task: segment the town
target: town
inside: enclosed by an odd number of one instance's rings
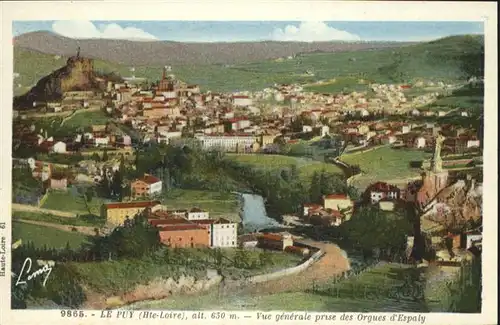
[[[140,242],[124,244],[131,231],[146,241],[156,236],[161,247],[177,252],[187,249],[186,261],[195,260],[198,251],[229,252],[230,257],[209,253],[217,262],[213,268],[231,289],[275,295],[286,280],[302,290],[314,281],[358,275],[375,267],[380,260],[418,268],[433,266],[446,273],[456,274],[466,262],[480,257],[482,237],[482,161],[483,117],[467,107],[435,108],[433,104],[458,92],[482,87],[482,78],[455,84],[426,80],[410,83],[371,83],[363,78],[357,81],[366,90],[331,93],[312,92],[307,88],[334,84],[335,79],[318,81],[313,84],[277,84],[259,91],[213,92],[177,79],[174,66],[165,65],[158,73],[158,80],[150,83],[141,78],[124,78],[97,73],[92,59],[83,57],[78,49],[62,69],[71,73],[62,78],[60,96],[45,97],[36,89],[45,87],[40,82],[25,95],[14,100],[13,127],[13,175],[12,212],[16,227],[51,227],[67,234],[92,237],[99,249],[90,248],[82,254],[107,261],[116,260],[130,250],[133,257],[138,258]],[[225,280],[223,263],[233,263],[227,268],[251,270],[244,285]],[[346,260],[337,244],[362,254],[362,267]],[[13,232],[17,251],[28,250],[25,236]],[[139,301],[121,296],[119,305]],[[261,255],[253,263],[248,256],[256,252]],[[67,255],[64,260],[88,261]],[[246,206],[250,200],[259,201],[258,205]],[[101,301],[92,307],[105,307]],[[173,289],[163,297],[173,296]]]

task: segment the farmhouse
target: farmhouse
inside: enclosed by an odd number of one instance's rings
[[[138,202],[128,202],[124,203],[120,202],[114,203],[103,204],[101,208],[101,216],[106,219],[107,223],[111,225],[119,226],[123,224],[127,217],[131,218],[137,214],[142,212],[148,208],[154,210],[156,206],[161,207],[161,201],[140,201]]]
[[[66,153],[66,148],[67,150],[66,144],[65,142],[59,141],[53,145],[52,150],[55,153]]]
[[[210,240],[209,235],[205,228],[194,224],[180,224],[176,225],[170,225],[161,227],[159,231],[160,241],[164,244],[175,249],[180,247],[185,248],[189,247],[193,248],[208,247],[210,246]]]
[[[365,194],[365,199],[373,204],[377,203],[383,199],[396,200],[400,199],[401,190],[394,185],[390,185],[384,182],[378,182],[371,185],[366,189]]]
[[[134,180],[131,184],[131,190],[132,196],[136,198],[139,197],[149,197],[161,193],[162,189],[162,181],[158,178],[149,174],[145,174],[142,178]]]
[[[191,221],[196,220],[204,220],[209,219],[209,212],[207,211],[202,210],[198,208],[192,208],[192,209],[186,212],[186,215],[187,219]]]
[[[331,194],[324,197],[324,209],[327,210],[329,209],[333,211],[339,211],[344,212],[345,216],[346,216],[346,220],[349,220],[351,215],[352,215],[352,211],[354,203],[347,195],[343,194]]]
[[[258,247],[283,251],[289,246],[293,246],[293,240],[291,234],[275,234],[268,233],[264,234],[257,235]]]
[[[237,247],[238,244],[237,235],[238,224],[223,218],[220,218],[216,220],[212,219],[198,220],[192,222],[198,225],[205,228],[210,236],[209,247]]]
[[[49,187],[52,189],[59,190],[65,190],[67,189],[68,181],[67,177],[63,175],[57,175],[53,174],[50,179]]]

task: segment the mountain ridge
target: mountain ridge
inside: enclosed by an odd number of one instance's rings
[[[319,52],[330,52],[363,50],[398,47],[419,43],[417,42],[296,42],[266,41],[244,42],[220,42],[207,43],[167,41],[140,41],[105,39],[72,39],[46,31],[39,31],[22,34],[15,37],[13,41],[16,46],[48,54],[66,56],[73,56],[79,46],[82,54],[86,57],[119,63],[126,65],[172,65],[191,64],[195,65],[216,64],[234,64],[273,59],[307,53]]]

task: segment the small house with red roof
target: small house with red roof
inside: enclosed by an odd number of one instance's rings
[[[309,203],[305,203],[303,206],[303,216],[305,217],[309,216],[310,212],[317,210],[319,210],[323,208],[323,206],[319,204]]]
[[[349,220],[352,214],[354,203],[348,195],[344,194],[331,194],[323,197],[324,201],[324,209],[326,210],[337,211],[341,212],[346,216],[346,220]]]
[[[265,233],[257,235],[257,242],[258,242],[257,246],[261,248],[269,249],[273,249],[283,251],[288,247],[293,245],[293,237],[289,234],[281,234]]]
[[[160,194],[162,190],[162,181],[158,178],[152,175],[148,174],[144,174],[142,178],[137,179],[131,183],[131,193],[134,198],[141,197],[150,197],[156,194]]]
[[[49,184],[50,189],[57,190],[67,190],[68,183],[68,179],[65,175],[61,174],[53,174],[50,178]]]
[[[204,227],[194,224],[172,224],[161,227],[159,230],[160,241],[164,244],[170,247],[177,248],[179,247],[186,248],[190,247],[193,248],[210,247],[210,238],[209,234]]]
[[[367,187],[365,191],[365,199],[373,204],[375,204],[382,200],[389,200],[396,201],[401,198],[401,190],[397,187],[384,182],[377,182]]]
[[[324,209],[313,213],[309,218],[309,222],[314,225],[331,226],[339,226],[346,218],[344,214],[337,210],[328,209]]]

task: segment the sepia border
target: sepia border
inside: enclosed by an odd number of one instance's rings
[[[331,1],[189,1],[166,2],[140,1],[59,1],[55,2],[35,1],[1,2],[1,43],[0,52],[2,121],[0,146],[1,164],[0,200],[2,209],[1,221],[6,223],[6,229],[0,229],[7,238],[6,247],[11,248],[11,215],[10,211],[11,193],[11,145],[8,139],[12,139],[12,113],[13,65],[12,22],[23,20],[208,20],[327,21],[484,21],[486,67],[485,72],[485,103],[484,174],[483,195],[484,199],[483,270],[483,309],[481,314],[461,314],[427,313],[425,324],[496,324],[497,304],[497,175],[497,61],[497,2],[449,2]],[[63,319],[58,311],[10,310],[10,277],[6,271],[6,277],[0,278],[0,324],[64,324],[70,322],[76,324],[98,324],[103,321],[115,323],[137,324],[138,319],[101,319],[97,317]],[[240,316],[239,324],[263,324],[275,321],[258,321],[254,316],[250,321],[243,318],[251,312],[236,312]],[[141,320],[150,323],[177,323],[172,320]],[[204,320],[214,324],[230,323],[237,321]],[[10,271],[10,255],[8,251],[6,269]],[[290,324],[307,322],[281,321]],[[316,324],[326,324],[332,321],[321,321]],[[384,324],[400,323],[385,320]],[[370,313],[370,315],[382,315],[385,313]],[[369,324],[368,320],[359,323]]]

